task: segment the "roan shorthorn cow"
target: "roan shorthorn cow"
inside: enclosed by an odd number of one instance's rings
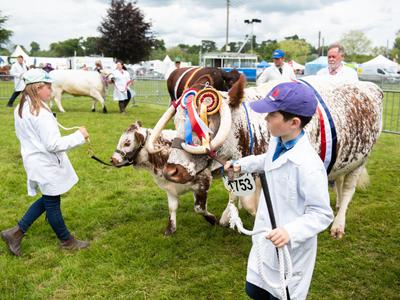
[[[331,82],[316,76],[304,77],[304,84],[309,84],[316,90],[320,103],[317,111],[311,122],[306,126],[305,130],[314,148],[320,155],[327,169],[329,179],[335,181],[338,211],[331,229],[331,235],[336,238],[342,238],[344,234],[346,211],[354,193],[357,182],[365,177],[366,173],[365,166],[368,157],[381,132],[382,103],[383,93],[375,84],[368,82],[359,82],[346,84],[337,82]],[[185,126],[187,113],[184,106],[170,107],[157,123],[146,145],[150,154],[156,151],[158,134],[173,115],[177,132],[177,137],[181,142],[181,149],[177,148],[172,149],[168,161],[163,170],[164,176],[171,181],[183,184],[192,180],[201,169],[209,168],[212,172],[221,166],[206,155],[210,150],[215,151],[217,156],[225,160],[239,158],[251,154],[250,147],[254,149],[254,155],[266,152],[270,136],[265,121],[266,114],[259,114],[252,111],[245,103],[263,98],[278,82],[269,82],[258,87],[252,87],[245,89],[245,81],[242,77],[231,89],[228,93],[222,93],[222,101],[219,112],[208,116],[208,126],[211,131],[209,145],[205,145],[194,135],[192,145],[185,143]]]
[[[175,232],[177,227],[176,220],[176,214],[179,202],[179,196],[192,190],[194,198],[194,211],[204,216],[204,217],[210,224],[214,225],[218,222],[215,216],[207,211],[207,195],[212,179],[210,170],[206,169],[195,176],[191,182],[180,184],[171,182],[165,179],[162,173],[163,168],[167,162],[171,148],[171,144],[176,135],[176,131],[172,130],[163,130],[158,138],[158,142],[164,146],[162,151],[150,155],[144,147],[146,141],[152,130],[148,129],[142,127],[140,122],[135,122],[121,135],[116,149],[111,158],[113,165],[119,167],[132,164],[135,168],[139,168],[147,170],[151,173],[157,185],[167,192],[169,212],[169,221],[164,233],[166,235],[170,235]]]
[[[75,96],[90,96],[93,100],[92,110],[94,113],[97,101],[101,103],[104,113],[108,112],[105,105],[105,101],[108,84],[111,83],[113,77],[112,73],[104,70],[100,73],[96,71],[76,70],[54,70],[49,73],[54,82],[52,84],[52,96],[60,112],[66,112],[62,106],[61,101],[62,94],[65,92]]]
[[[192,88],[201,89],[208,85],[212,86],[218,90],[223,91],[228,91],[239,78],[241,74],[236,70],[234,70],[227,72],[218,68],[204,67],[205,68],[197,67],[189,67],[176,69],[169,75],[167,81],[167,87],[172,101],[177,100],[187,88]]]

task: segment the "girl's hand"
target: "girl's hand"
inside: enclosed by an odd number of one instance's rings
[[[80,133],[81,132],[85,139],[86,141],[89,137],[89,134],[86,128],[82,126],[82,127],[79,128]]]
[[[277,228],[275,229],[270,231],[270,233],[265,237],[268,239],[275,245],[273,246],[280,248],[284,246],[289,242],[290,238],[288,232],[283,228]]]

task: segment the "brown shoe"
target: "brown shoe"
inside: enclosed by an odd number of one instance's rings
[[[60,246],[62,249],[69,250],[77,250],[84,249],[89,247],[89,242],[85,241],[78,240],[76,239],[71,235],[69,239],[65,241],[61,241]]]
[[[13,228],[5,230],[1,232],[1,236],[2,238],[6,243],[10,252],[16,256],[21,256],[21,243],[23,236],[24,238],[24,234],[20,229],[18,225]]]

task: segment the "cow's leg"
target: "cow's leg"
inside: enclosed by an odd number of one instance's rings
[[[223,213],[219,221],[219,224],[222,226],[227,227],[229,226],[230,216],[229,205],[231,202],[234,206],[238,201],[238,197],[234,195],[231,193],[229,193],[229,199],[228,204]]]
[[[101,103],[103,109],[103,113],[107,113],[107,108],[106,110],[105,102],[103,97],[98,90],[92,89],[90,92],[90,96],[93,98],[92,113],[93,111],[94,113],[97,102],[97,101]]]
[[[256,177],[255,181],[256,185],[256,189],[254,193],[251,195],[247,196],[239,197],[239,202],[244,209],[254,217],[257,211],[259,199],[261,191],[261,183],[259,177]]]
[[[206,191],[202,191],[200,192],[193,192],[195,201],[194,208],[195,212],[201,214],[210,224],[214,225],[218,222],[215,216],[207,211],[207,193]]]
[[[179,202],[178,201],[178,197],[175,195],[169,192],[167,192],[168,201],[169,215],[169,220],[167,228],[165,229],[164,236],[168,236],[172,234],[176,231],[176,214],[178,207]]]
[[[340,206],[330,231],[332,237],[337,239],[341,239],[344,235],[345,231],[345,224],[346,212],[349,204],[354,194],[357,183],[361,174],[363,170],[364,166],[362,165],[348,174],[344,176],[343,185],[342,183],[342,188],[337,188],[337,198],[340,199],[339,202]]]
[[[55,98],[53,98],[60,112],[64,113],[65,111],[63,107],[62,106],[61,102],[62,92],[58,90],[57,91],[53,91],[53,97]]]
[[[336,202],[335,209],[336,207],[336,212],[338,211],[341,205],[342,199],[343,189],[343,185],[345,176],[339,176],[339,177],[335,179],[333,189],[336,195]]]

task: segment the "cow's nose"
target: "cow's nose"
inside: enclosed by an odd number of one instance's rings
[[[111,162],[113,166],[114,164],[114,166],[118,164],[119,162],[115,157],[111,157]]]
[[[178,171],[176,167],[172,165],[166,165],[163,169],[163,173],[164,177],[166,177],[168,179],[172,178],[173,176],[177,174]]]

